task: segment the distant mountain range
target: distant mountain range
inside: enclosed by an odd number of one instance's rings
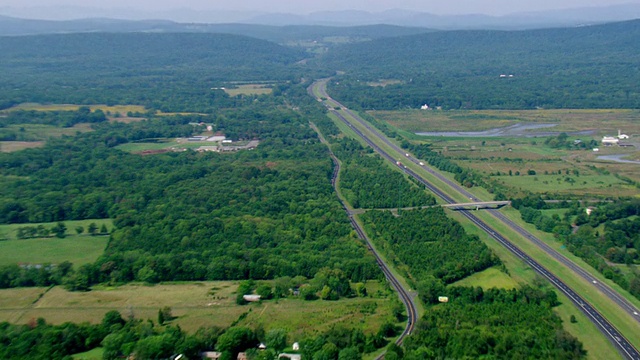
[[[199,11],[188,9],[176,9],[171,11],[151,12],[128,9],[104,9],[84,7],[36,7],[22,8],[0,7],[0,35],[16,35],[50,33],[103,31],[157,31],[161,32],[182,31],[217,31],[216,27],[209,24],[235,23],[242,24],[279,26],[327,26],[344,27],[380,24],[409,27],[447,30],[458,29],[525,29],[576,26],[628,20],[640,18],[640,4],[626,4],[603,7],[590,7],[561,10],[510,14],[503,16],[492,16],[479,14],[459,15],[437,15],[425,12],[402,10],[390,10],[382,12],[350,11],[339,11],[317,12],[305,15],[296,14],[229,11]]]

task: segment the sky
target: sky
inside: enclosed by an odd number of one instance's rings
[[[281,12],[303,14],[320,11],[335,10],[362,10],[377,12],[389,9],[401,9],[414,10],[438,14],[477,14],[504,15],[509,13],[597,6],[605,6],[617,4],[631,3],[640,4],[640,0],[312,0],[158,0],[0,0],[0,7],[29,8],[27,7],[77,6],[109,9],[116,8],[131,8],[149,11],[163,11],[179,8],[187,8],[197,10],[234,10],[268,12]]]

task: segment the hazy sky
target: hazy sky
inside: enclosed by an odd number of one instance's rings
[[[166,10],[174,8],[188,8],[200,10],[213,10],[217,9],[232,10],[248,10],[274,12],[308,13],[317,11],[354,9],[358,10],[379,11],[390,9],[400,9],[417,10],[439,14],[460,14],[479,13],[495,15],[501,15],[516,12],[595,6],[602,6],[627,3],[640,3],[640,0],[313,0],[175,0],[0,0],[0,8],[6,6],[13,7],[52,6],[66,5],[105,8],[134,8],[144,10]]]

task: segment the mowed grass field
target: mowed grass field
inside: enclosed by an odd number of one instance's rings
[[[0,265],[6,265],[19,263],[38,264],[43,264],[47,263],[56,264],[67,260],[77,266],[95,261],[105,250],[109,237],[105,235],[90,236],[86,231],[90,223],[95,223],[99,229],[104,224],[110,232],[113,225],[111,219],[98,219],[94,220],[68,221],[63,222],[67,228],[66,237],[61,239],[55,237],[23,239],[17,239],[17,230],[21,227],[42,225],[49,229],[56,223],[30,224],[20,224],[0,225],[0,249]],[[79,226],[84,227],[85,233],[78,235],[74,229]]]
[[[158,309],[167,306],[172,307],[172,314],[177,317],[172,323],[187,331],[194,331],[203,326],[227,327],[243,315],[239,325],[253,326],[262,325],[267,330],[274,328],[283,328],[288,330],[293,337],[321,332],[333,326],[358,327],[369,333],[376,332],[380,325],[392,317],[389,296],[396,296],[385,291],[382,296],[375,296],[383,286],[377,282],[371,282],[366,285],[373,297],[343,299],[336,301],[307,301],[297,298],[264,301],[241,306],[234,303],[238,282],[192,282],[149,286],[142,284],[131,284],[110,288],[96,288],[89,292],[68,292],[58,285],[48,291],[44,288],[16,289],[0,290],[0,320],[15,323],[27,323],[30,319],[42,317],[49,323],[57,324],[69,321],[99,323],[107,311],[118,310],[125,317],[132,316],[157,322]]]
[[[480,287],[484,289],[496,288],[513,289],[519,287],[518,283],[510,276],[496,267],[492,267],[462,279],[450,285],[451,286],[459,286]]]
[[[244,95],[260,95],[271,94],[273,90],[270,85],[266,84],[244,84],[242,85],[238,85],[231,88],[226,87],[224,90],[227,94],[231,96]]]

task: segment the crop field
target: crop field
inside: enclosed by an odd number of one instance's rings
[[[194,331],[203,326],[227,327],[233,322],[243,316],[239,324],[251,326],[261,324],[267,330],[274,328],[286,328],[292,336],[323,331],[334,325],[358,326],[368,333],[376,332],[381,324],[391,318],[390,302],[387,293],[377,281],[366,284],[371,297],[343,299],[336,301],[306,301],[296,298],[265,301],[242,306],[235,304],[236,282],[191,282],[149,286],[141,284],[130,284],[112,288],[98,287],[89,292],[69,292],[58,286],[48,291],[44,288],[16,289],[0,290],[0,321],[9,321],[13,323],[27,323],[30,319],[42,317],[49,323],[58,324],[66,321],[99,323],[107,311],[118,310],[125,317],[131,316],[157,321],[158,309],[167,306],[171,307],[173,316],[178,317],[171,322],[188,331]]]
[[[453,286],[462,286],[481,287],[486,290],[494,287],[496,288],[513,289],[518,287],[518,283],[512,279],[509,275],[497,268],[493,267],[473,274],[450,285]]]
[[[454,110],[445,111],[435,110],[430,111],[414,110],[390,111],[371,111],[370,114],[377,118],[385,121],[398,128],[412,132],[439,131],[480,131],[512,125],[524,122],[532,123],[559,124],[552,131],[567,131],[595,130],[597,134],[603,134],[616,135],[619,128],[629,135],[640,134],[640,125],[637,121],[640,117],[640,110],[613,110],[609,109],[595,110],[573,110],[561,109],[559,110]]]
[[[243,85],[238,85],[231,87],[227,87],[223,90],[230,96],[245,95],[260,95],[271,94],[273,90],[270,85],[264,84],[241,84]]]

